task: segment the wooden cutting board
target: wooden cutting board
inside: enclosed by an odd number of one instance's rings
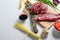
[[[39,20],[38,24],[47,29],[49,29],[51,27],[53,27],[51,26],[55,23],[53,22],[52,22],[42,21],[43,22],[40,21]],[[49,9],[47,12],[50,12],[55,14],[60,12],[58,12],[54,11],[50,6]],[[27,13],[29,16],[29,13],[25,7],[24,12]]]
[[[51,28],[54,23],[55,22],[51,22],[41,21],[43,22],[38,22],[40,26],[41,25],[43,28],[50,29]]]
[[[38,22],[41,26],[47,29],[51,28],[54,23],[55,22],[51,22],[43,21],[42,22]],[[58,12],[54,10],[50,7],[49,7],[47,12],[49,12],[55,14],[60,13],[60,12]]]

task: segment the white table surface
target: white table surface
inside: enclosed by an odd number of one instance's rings
[[[18,19],[19,14],[22,13],[22,10],[19,11],[18,9],[19,3],[20,0],[0,0],[0,40],[23,40],[24,36],[25,36],[25,34],[18,30],[14,28],[14,25],[15,23]],[[60,39],[56,38],[52,35],[53,27],[49,30],[49,34],[47,38],[45,39],[42,40],[60,40]],[[24,25],[28,28],[30,28],[30,24],[29,17],[24,23]],[[42,28],[39,27],[39,33],[37,34],[41,34]],[[32,40],[30,37],[26,37],[25,40]],[[28,23],[27,21],[28,19]],[[38,25],[37,24],[37,26],[38,26]]]

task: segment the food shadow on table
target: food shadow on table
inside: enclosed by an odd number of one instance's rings
[[[60,33],[56,32],[58,30],[53,29],[52,32],[52,36],[57,39],[60,39]]]

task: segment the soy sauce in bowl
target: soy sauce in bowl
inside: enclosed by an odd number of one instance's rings
[[[20,20],[26,20],[28,16],[25,14],[21,14],[19,17]]]

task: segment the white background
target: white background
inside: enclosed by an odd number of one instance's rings
[[[18,17],[21,12],[22,14],[22,10],[19,11],[18,9],[19,3],[20,0],[0,0],[0,40],[23,40],[23,39],[25,35],[25,34],[15,28],[14,27],[15,22],[18,20]],[[58,39],[54,37],[53,37],[52,33],[53,29],[52,27],[49,31],[49,34],[47,38],[43,40],[60,40],[60,39]],[[24,25],[27,26],[28,29],[30,27],[30,23],[29,18],[25,21]],[[33,40],[29,37],[26,37],[25,40]],[[39,31],[40,29],[39,33],[39,35],[42,29],[40,27]],[[27,21],[28,19],[28,23]]]

